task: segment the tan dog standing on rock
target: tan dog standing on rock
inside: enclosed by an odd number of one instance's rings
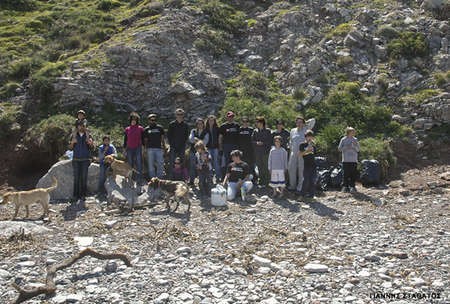
[[[119,175],[124,176],[126,180],[126,182],[130,185],[132,185],[132,176],[133,172],[138,172],[130,166],[127,162],[115,159],[113,155],[106,155],[104,159],[104,163],[109,163],[112,170],[114,176]]]
[[[26,191],[8,192],[4,194],[2,203],[0,204],[15,203],[15,211],[13,219],[15,219],[21,206],[25,206],[26,212],[26,218],[30,217],[29,216],[29,205],[35,203],[39,203],[43,206],[44,212],[42,218],[49,215],[49,210],[50,192],[57,188],[57,181],[55,177],[52,177],[53,183],[51,187],[47,188],[39,188],[31,190]]]
[[[184,182],[180,181],[164,180],[155,177],[150,180],[148,184],[149,187],[155,189],[160,189],[165,192],[172,196],[172,197],[166,200],[166,207],[169,213],[171,211],[170,207],[170,203],[175,200],[176,206],[173,211],[174,213],[179,206],[180,201],[187,204],[188,206],[186,213],[189,213],[191,204],[189,198],[189,189],[188,185]]]

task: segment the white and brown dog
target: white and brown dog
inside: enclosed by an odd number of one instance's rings
[[[171,211],[170,204],[175,201],[176,205],[172,212],[175,212],[179,206],[180,201],[188,205],[188,209],[187,209],[186,213],[189,213],[191,205],[189,198],[189,189],[188,185],[184,182],[180,181],[164,180],[155,177],[150,180],[148,184],[149,188],[156,189],[160,189],[168,194],[170,196],[166,200],[166,207],[169,213]]]
[[[35,203],[39,203],[42,205],[44,212],[42,218],[49,215],[49,210],[50,192],[57,188],[57,181],[55,177],[52,177],[53,183],[51,187],[47,188],[39,188],[31,190],[26,191],[8,192],[3,195],[3,200],[0,204],[15,203],[15,212],[13,218],[14,219],[17,217],[20,207],[24,206],[26,210],[26,218],[30,217],[29,216],[29,205]]]

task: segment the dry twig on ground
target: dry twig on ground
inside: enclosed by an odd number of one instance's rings
[[[50,266],[47,270],[46,282],[45,286],[43,286],[31,289],[26,289],[21,287],[14,283],[13,286],[19,293],[19,295],[15,303],[21,303],[39,295],[43,294],[48,295],[54,294],[56,290],[56,286],[54,281],[57,271],[67,268],[74,264],[75,262],[84,257],[89,256],[102,260],[117,259],[122,260],[126,266],[130,267],[131,263],[129,259],[125,254],[117,253],[108,253],[106,254],[100,253],[90,248],[86,248],[75,255],[65,260],[60,263]]]

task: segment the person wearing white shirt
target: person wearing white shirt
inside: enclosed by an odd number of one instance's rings
[[[305,132],[308,130],[312,130],[315,125],[316,120],[312,118],[306,121],[303,117],[300,116],[296,118],[296,128],[293,128],[290,132],[290,156],[288,165],[289,185],[288,189],[294,191],[300,192],[302,190],[304,165],[303,158],[299,153],[299,145],[305,141]]]

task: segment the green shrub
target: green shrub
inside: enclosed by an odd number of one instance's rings
[[[4,102],[0,104],[0,140],[4,141],[9,138],[14,138],[12,137],[17,136],[16,132],[12,132],[12,125],[16,122],[21,110],[20,106],[13,104]]]
[[[354,25],[349,23],[342,23],[337,26],[328,33],[326,34],[326,38],[329,39],[336,37],[345,37],[350,31],[354,29]]]
[[[382,168],[383,176],[386,177],[389,169],[395,167],[396,163],[396,158],[389,142],[385,140],[378,138],[367,138],[360,140],[360,149],[359,158],[360,160],[367,159],[374,159],[378,160]]]
[[[5,86],[0,87],[0,98],[4,98],[6,99],[16,95],[16,90],[22,86],[19,83],[15,82],[9,82],[4,85]]]
[[[250,28],[254,27],[257,23],[257,20],[253,19],[248,19],[247,22],[247,27]]]
[[[339,56],[336,62],[339,67],[349,67],[353,62],[353,58],[350,56]]]
[[[226,112],[231,110],[237,113],[240,117],[247,116],[252,120],[257,116],[261,115],[265,117],[267,122],[267,126],[273,126],[276,119],[284,119],[288,124],[292,124],[298,114],[296,110],[298,106],[298,101],[291,96],[281,92],[281,89],[275,80],[264,76],[262,73],[250,69],[243,65],[237,65],[238,73],[234,78],[227,81],[226,97],[224,105],[218,117],[225,117]]]
[[[34,96],[44,102],[48,102],[51,101],[53,90],[53,85],[55,78],[60,76],[66,67],[66,65],[62,62],[58,62],[56,63],[48,63],[41,68],[38,72],[32,75],[31,81],[32,87],[31,91]]]
[[[436,73],[433,75],[434,77],[435,82],[438,87],[442,87],[448,85],[450,82],[450,71],[445,72],[447,73]]]
[[[207,52],[211,54],[215,57],[219,57],[225,54],[231,55],[232,51],[232,46],[230,38],[228,34],[222,31],[211,29],[204,25],[201,30],[200,37],[194,41],[194,46],[200,50]]]
[[[425,37],[422,33],[418,33],[412,32],[406,31],[408,32],[401,32],[398,38],[392,40],[388,43],[387,48],[390,58],[397,59],[403,57],[410,59],[416,57],[423,57],[428,55],[429,51],[428,44]]]
[[[412,94],[411,94],[404,96],[400,99],[403,102],[412,102],[418,104],[422,103],[428,99],[438,95],[442,92],[441,91],[436,89],[424,89]]]
[[[385,38],[387,40],[391,40],[399,37],[400,33],[396,29],[389,25],[384,25],[380,26],[377,32],[377,34],[381,37]]]
[[[242,11],[238,11],[233,7],[218,0],[201,0],[200,3],[200,7],[205,14],[209,16],[208,22],[210,25],[217,29],[226,31],[227,32],[235,34],[240,33],[246,26],[246,15]]]
[[[319,153],[327,156],[331,162],[339,162],[339,152],[337,149],[340,140],[344,134],[344,131],[346,126],[342,124],[329,124],[321,129],[319,133],[318,133],[316,137],[316,141]]]

